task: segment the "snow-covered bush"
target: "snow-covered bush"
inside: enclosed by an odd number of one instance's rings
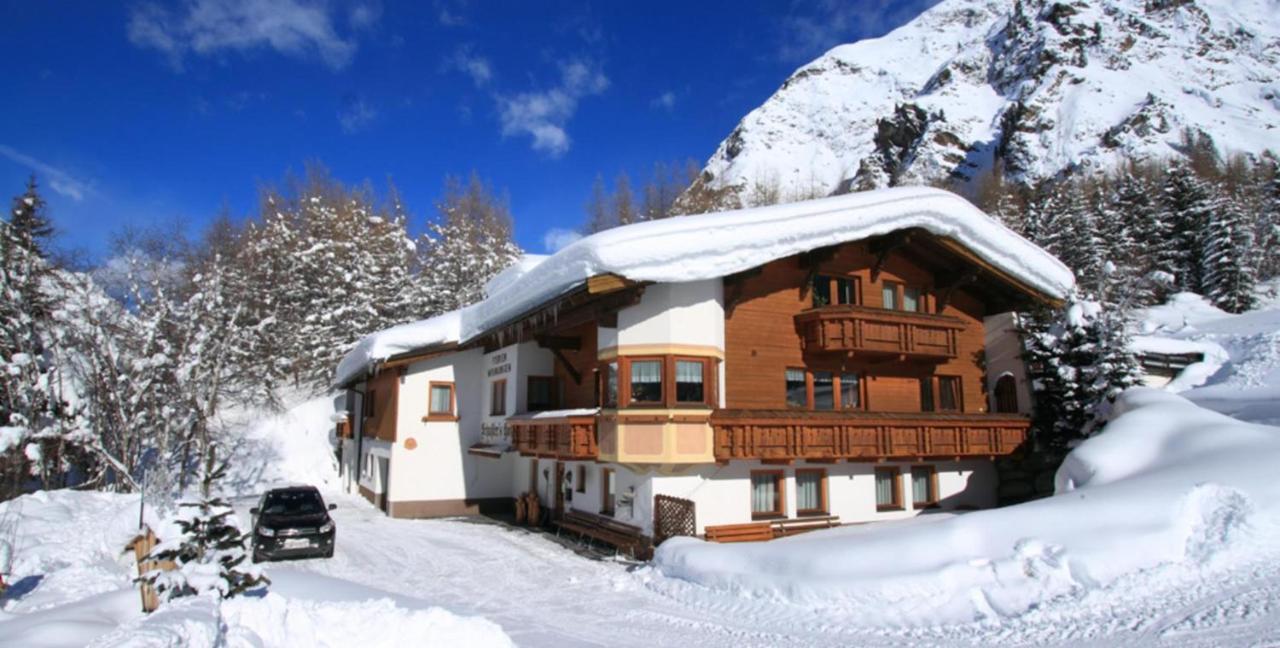
[[[198,500],[180,502],[176,515],[166,522],[165,527],[177,531],[170,537],[162,538],[149,554],[147,559],[174,562],[174,570],[151,570],[139,578],[154,587],[163,600],[215,592],[220,599],[232,597],[269,582],[258,567],[246,563],[249,535],[240,530],[232,508],[220,498],[203,498]]]

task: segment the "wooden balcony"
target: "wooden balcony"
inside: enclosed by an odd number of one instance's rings
[[[506,422],[514,448],[522,455],[571,460],[595,460],[599,455],[595,414],[580,414],[556,416],[552,412],[543,414],[515,416],[508,418]]]
[[[1026,417],[1011,415],[941,413],[917,413],[720,410],[710,419],[714,432],[715,460],[755,459],[770,461],[819,460],[871,461],[895,459],[941,458],[945,459],[986,458],[1011,454],[1026,441],[1030,422]]]
[[[805,353],[835,352],[870,355],[900,355],[910,358],[943,360],[957,357],[957,334],[966,327],[962,320],[948,316],[881,309],[850,305],[837,305],[807,310],[794,317]]]

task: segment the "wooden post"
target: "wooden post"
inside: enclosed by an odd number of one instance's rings
[[[159,561],[146,559],[158,542],[157,538],[149,526],[143,526],[143,532],[134,538],[125,548],[134,550],[139,576],[153,570],[169,571],[177,568],[175,562],[165,560]],[[145,582],[140,582],[140,587],[142,610],[147,613],[154,611],[159,605],[159,595],[151,585]]]

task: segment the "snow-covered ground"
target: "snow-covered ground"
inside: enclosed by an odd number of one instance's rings
[[[1280,483],[1271,478],[1280,460],[1280,428],[1276,428],[1275,390],[1280,383],[1280,309],[1274,301],[1239,317],[1216,311],[1194,296],[1185,295],[1143,314],[1144,345],[1206,349],[1206,363],[1172,392],[1134,391],[1125,396],[1117,422],[1073,453],[1061,473],[1056,497],[1005,509],[819,532],[762,545],[712,545],[685,538],[664,545],[652,565],[584,557],[549,536],[482,520],[390,520],[359,498],[335,494],[338,541],[335,558],[270,564],[268,593],[217,604],[205,599],[185,601],[145,618],[139,613],[130,557],[120,551],[137,526],[137,498],[94,493],[42,493],[0,505],[0,517],[18,511],[21,522],[13,588],[0,603],[0,645],[357,645],[433,642],[448,645],[903,645],[1036,645],[1187,646],[1252,645],[1280,642]],[[237,508],[245,520],[253,491],[271,483],[302,481],[336,485],[327,448],[329,400],[309,401],[248,431],[243,449],[258,459],[236,478]]]

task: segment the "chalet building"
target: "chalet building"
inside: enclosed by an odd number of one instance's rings
[[[552,519],[594,520],[656,538],[761,521],[820,519],[851,523],[905,518],[927,510],[963,510],[994,506],[997,482],[993,459],[1016,451],[1026,440],[1030,397],[1011,313],[1038,302],[1059,303],[1073,284],[1063,264],[950,193],[919,188],[869,192],[790,205],[635,224],[587,237],[549,257],[529,257],[488,283],[486,301],[460,311],[372,335],[343,361],[336,380],[346,390],[347,420],[338,427],[346,483],[395,517],[429,517],[510,509],[514,498],[533,492]],[[666,520],[672,506],[682,521]]]

